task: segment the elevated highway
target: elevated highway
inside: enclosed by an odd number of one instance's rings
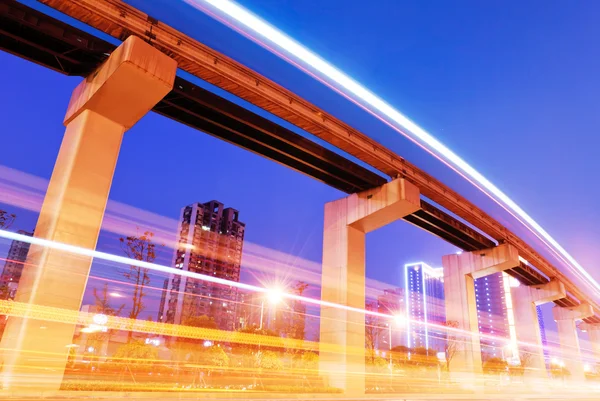
[[[402,177],[415,184],[423,195],[472,225],[500,244],[505,243],[516,247],[521,257],[528,262],[508,272],[528,284],[540,284],[555,278],[564,283],[568,293],[566,298],[554,302],[558,305],[568,307],[587,301],[597,311],[600,306],[594,298],[586,294],[562,272],[519,237],[472,203],[441,182],[367,136],[295,94],[254,71],[130,6],[118,0],[39,0],[40,2],[66,14],[122,41],[132,34],[144,38],[154,46],[177,61],[179,68],[237,96],[269,112],[322,139],[357,158],[392,178]],[[446,214],[436,209],[435,214],[422,210],[418,216],[411,216],[406,219],[417,224],[436,215]],[[443,225],[438,218],[435,224],[427,224],[435,234]],[[600,322],[598,315],[585,319],[589,323]],[[455,226],[467,227],[456,219],[452,219]]]
[[[446,318],[458,324],[458,330],[477,334],[474,279],[505,270],[526,285],[512,290],[519,350],[538,355],[540,372],[545,369],[540,338],[529,338],[539,330],[534,305],[550,302],[562,307],[553,309],[559,332],[561,351],[577,381],[585,378],[575,322],[584,319],[587,327],[600,340],[600,318],[594,314],[597,302],[523,240],[453,190],[363,134],[259,74],[117,0],[38,0],[116,38],[111,43],[12,0],[0,0],[0,48],[63,74],[86,77],[73,93],[65,119],[66,131],[39,220],[55,224],[39,224],[34,236],[42,239],[73,232],[72,222],[76,220],[80,235],[73,239],[78,247],[94,248],[103,215],[90,213],[86,222],[69,217],[85,202],[89,210],[104,210],[113,174],[122,135],[150,110],[303,173],[350,195],[325,205],[325,217],[321,307],[321,344],[341,346],[355,351],[338,353],[321,350],[319,372],[325,372],[336,388],[358,393],[365,391],[364,376],[352,378],[364,368],[364,257],[366,233],[401,218],[467,251],[459,255],[447,255],[443,257]],[[79,275],[91,266],[87,259],[68,260],[68,256],[37,247],[27,270],[39,268],[42,274],[19,286],[17,300],[26,304],[57,304],[71,311],[79,308],[86,281],[78,279],[59,284],[73,293],[61,298],[54,269],[45,269],[46,263],[35,263],[35,257],[55,258]],[[61,345],[72,338],[72,325],[57,326],[55,343],[43,342],[33,322],[13,318],[1,345],[12,352],[8,373],[20,370],[29,347],[45,354],[66,352]],[[371,166],[371,170],[185,79],[175,76],[178,67],[267,111],[324,140]],[[465,372],[477,373],[482,368],[479,341],[465,341],[458,359]],[[64,361],[55,359],[45,361],[52,372],[51,387],[60,386]],[[98,196],[81,198],[75,195],[83,190]],[[98,153],[99,144],[107,148]]]
[[[178,76],[174,88],[152,111],[251,151],[323,182],[346,193],[353,193],[380,186],[386,182],[385,178],[287,129],[241,107]],[[40,12],[12,0],[0,0],[0,17],[3,25],[0,31],[0,48],[11,53],[63,74],[71,76],[87,76],[104,61],[116,46]],[[422,199],[420,210],[404,218],[409,222],[430,232],[466,251],[488,248],[494,245],[493,241]]]

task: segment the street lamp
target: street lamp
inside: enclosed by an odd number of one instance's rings
[[[393,346],[392,345],[392,327],[394,324],[399,327],[403,327],[405,324],[405,317],[401,314],[397,314],[392,317],[392,321],[388,322],[387,327],[388,325],[388,336],[389,356],[390,384],[390,388],[394,387],[393,386],[393,369],[392,350]]]
[[[92,318],[93,323],[86,327],[81,329],[81,332],[85,333],[106,332],[108,331],[108,327],[106,325],[108,321],[108,317],[103,314],[95,314]]]
[[[266,292],[266,297],[268,301],[271,305],[277,305],[281,300],[283,296],[283,292],[281,290],[277,289],[271,289]],[[261,301],[261,309],[259,329],[262,330],[263,328],[264,312],[265,296]]]
[[[388,336],[389,354],[389,358],[390,370],[392,367],[392,322],[388,323],[388,329],[389,331]],[[398,314],[393,316],[393,323],[397,326],[402,328],[405,324],[405,318],[402,314]]]

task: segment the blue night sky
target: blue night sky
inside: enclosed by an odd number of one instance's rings
[[[511,196],[599,279],[600,212],[597,206],[600,187],[595,183],[600,161],[596,155],[600,140],[597,132],[600,125],[600,55],[598,48],[600,2],[521,1],[461,1],[383,0],[370,2],[341,0],[242,0],[242,4],[332,62],[434,134]],[[195,202],[216,199],[237,209],[247,226],[247,241],[310,260],[321,261],[323,204],[344,194],[309,178],[260,157],[151,113],[125,134],[110,199],[176,219],[182,206]],[[128,0],[130,4],[256,70],[363,131],[492,212],[496,208],[430,156],[393,131],[263,49],[178,0]],[[81,79],[66,77],[4,53],[0,53],[2,84],[0,131],[2,140],[0,164],[48,179],[64,132],[62,121],[71,92]],[[442,255],[456,251],[453,247],[400,221],[369,235],[367,253],[368,276],[392,285],[400,285],[400,265],[420,259],[439,266]],[[16,228],[33,228],[35,216],[22,211]],[[114,237],[101,239],[99,249],[115,251]]]

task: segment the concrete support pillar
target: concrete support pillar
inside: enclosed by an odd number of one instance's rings
[[[596,323],[581,323],[579,326],[580,330],[584,331],[588,333],[589,340],[591,344],[593,355],[596,363],[600,363],[600,324]]]
[[[478,319],[474,283],[475,279],[513,268],[520,264],[517,249],[510,244],[504,244],[497,247],[484,250],[444,256],[442,262],[444,273],[444,287],[446,311],[446,322],[461,331],[472,335],[448,332],[448,343],[450,350],[450,370],[452,374],[469,376],[474,373],[480,373],[482,369]]]
[[[567,297],[564,284],[554,279],[549,282],[541,285],[531,286],[521,286],[511,289],[513,307],[515,322],[515,328],[521,362],[526,367],[526,376],[543,378],[547,376],[546,366],[544,356],[539,323],[536,306]]]
[[[555,306],[553,309],[553,315],[557,325],[561,352],[561,356],[566,368],[570,374],[569,378],[574,381],[585,381],[585,374],[581,354],[576,324],[577,321],[594,315],[592,307],[588,304],[581,304],[576,307],[567,308]]]
[[[35,237],[90,249],[95,249],[124,132],[132,126],[172,89],[177,66],[176,62],[139,38],[132,36],[122,43],[104,63],[74,90],[65,118],[66,131],[42,207],[35,232]],[[28,317],[10,317],[0,345],[4,352],[3,388],[11,390],[59,390],[68,354],[67,344],[71,344],[75,326],[67,324],[36,320],[36,305],[79,311],[92,260],[88,257],[78,256],[55,249],[32,245],[16,295],[16,301],[31,304]]]
[[[420,208],[420,195],[417,187],[403,179],[397,179],[380,187],[325,204],[323,259],[322,284],[321,300],[361,310],[365,308],[365,234],[414,212]],[[321,306],[320,338],[320,371],[331,386],[343,389],[347,394],[358,395],[365,393],[365,317],[363,313],[337,307]]]

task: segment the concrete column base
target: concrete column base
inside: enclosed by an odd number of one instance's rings
[[[566,297],[566,293],[564,285],[555,279],[545,284],[537,286],[521,286],[511,289],[512,298],[515,321],[515,328],[521,362],[525,369],[524,378],[528,381],[533,381],[539,379],[547,378],[548,374],[544,357],[542,340],[536,306]]]
[[[581,323],[579,326],[580,330],[587,332],[591,345],[595,361],[597,364],[600,363],[600,324]]]
[[[592,307],[588,304],[580,304],[579,306],[571,308],[566,308],[555,306],[553,309],[553,315],[557,324],[558,330],[561,353],[561,357],[569,374],[568,379],[572,381],[581,382],[585,381],[585,375],[577,331],[576,321],[595,315]]]

